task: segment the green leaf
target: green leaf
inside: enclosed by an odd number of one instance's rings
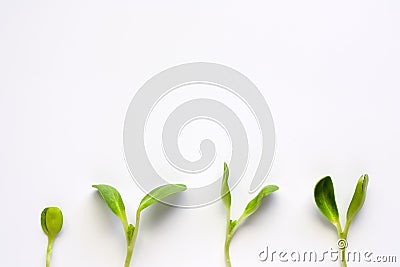
[[[221,195],[222,201],[224,205],[227,210],[230,210],[231,204],[231,195],[228,183],[229,173],[229,169],[227,163],[224,163],[224,170],[222,182],[221,191]]]
[[[180,184],[168,184],[156,188],[154,189],[144,197],[141,201],[137,212],[140,212],[151,205],[158,202],[163,199],[170,195],[180,192],[184,191],[187,189],[186,185]]]
[[[58,207],[47,207],[42,211],[41,216],[41,224],[42,228],[46,235],[47,235],[51,238],[53,238],[61,231],[63,224],[63,215],[61,211]]]
[[[279,187],[275,185],[270,185],[266,186],[258,193],[256,197],[251,200],[246,207],[241,217],[243,219],[248,217],[254,213],[260,206],[264,197],[265,197],[279,189]]]
[[[339,214],[336,203],[335,198],[334,189],[331,177],[328,176],[321,179],[316,185],[314,191],[314,196],[316,204],[319,209],[324,216],[338,229],[340,229],[340,225]]]
[[[359,178],[354,194],[349,206],[347,213],[347,224],[350,225],[350,224],[356,216],[359,211],[362,207],[364,203],[366,196],[367,187],[369,179],[368,175],[366,174]]]
[[[102,184],[98,184],[100,185],[93,185],[92,187],[96,188],[99,192],[103,199],[106,203],[107,205],[112,211],[121,221],[124,226],[124,229],[127,230],[128,225],[125,210],[125,206],[121,197],[120,193],[113,187],[108,185]]]

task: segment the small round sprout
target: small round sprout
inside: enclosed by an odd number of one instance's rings
[[[48,242],[46,260],[46,267],[50,267],[50,258],[52,250],[52,248],[55,238],[60,231],[61,231],[63,223],[63,215],[61,211],[58,207],[47,207],[42,211],[41,216],[41,225],[44,232],[48,237]]]

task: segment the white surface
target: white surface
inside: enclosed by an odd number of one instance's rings
[[[185,1],[150,1],[139,3],[127,1],[3,1],[0,6],[0,199],[2,206],[0,266],[44,266],[46,239],[40,227],[39,219],[41,210],[48,205],[60,205],[66,218],[63,231],[55,243],[52,266],[94,266],[99,267],[122,266],[125,255],[125,244],[121,226],[90,186],[102,182],[112,184],[121,191],[131,218],[143,194],[131,179],[125,165],[122,150],[122,130],[125,111],[136,90],[153,75],[169,67],[186,62],[203,61],[217,62],[235,68],[250,78],[260,89],[270,105],[276,125],[277,151],[273,169],[266,183],[277,183],[282,189],[263,204],[263,208],[240,229],[232,242],[231,253],[234,266],[289,266],[285,264],[258,262],[257,255],[267,244],[276,249],[321,250],[335,246],[335,232],[317,212],[313,200],[313,187],[318,179],[325,175],[333,175],[339,207],[343,216],[358,177],[365,172],[370,174],[371,181],[365,206],[350,231],[349,240],[351,249],[369,249],[382,254],[400,256],[398,246],[400,217],[398,205],[400,132],[399,118],[400,58],[400,1],[261,1],[245,4],[229,1],[202,1],[196,4]],[[131,266],[223,266],[224,210],[220,202],[204,208],[191,210],[168,209],[160,205],[145,212]],[[233,192],[233,215],[238,216],[250,196]],[[338,263],[325,262],[319,266],[338,266]],[[291,266],[310,266],[306,263]]]

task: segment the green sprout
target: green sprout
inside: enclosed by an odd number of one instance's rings
[[[186,186],[182,184],[169,184],[158,187],[154,189],[142,199],[136,212],[136,221],[135,225],[129,224],[127,218],[125,211],[125,206],[121,197],[118,191],[114,187],[107,185],[102,184],[98,185],[93,185],[93,187],[97,189],[105,202],[115,215],[119,218],[122,223],[125,233],[127,245],[127,250],[125,262],[125,267],[131,266],[130,264],[135,244],[138,233],[140,217],[142,211],[146,208],[158,202],[168,196],[176,193],[181,192],[186,190]]]
[[[343,230],[340,223],[339,214],[335,199],[334,188],[331,177],[328,176],[321,179],[316,185],[314,191],[314,196],[316,204],[319,209],[324,216],[336,227],[339,239],[338,244],[340,251],[340,259],[342,267],[347,267],[346,253],[348,230],[349,232],[350,225],[364,204],[368,182],[369,179],[367,173],[359,178],[353,197],[348,208],[347,213],[346,224]]]
[[[48,237],[48,242],[46,260],[46,267],[50,267],[50,260],[54,241],[58,233],[61,231],[63,223],[63,215],[61,211],[58,207],[47,207],[42,211],[41,216],[41,225],[44,232]]]
[[[230,216],[231,200],[231,195],[228,183],[229,172],[228,165],[224,162],[224,171],[221,190],[222,201],[224,205],[227,212],[226,217],[226,233],[224,250],[225,258],[225,262],[227,267],[232,267],[231,263],[229,250],[230,242],[236,231],[243,221],[255,212],[260,206],[264,197],[265,197],[279,189],[278,186],[272,185],[268,185],[262,188],[258,195],[248,203],[244,211],[240,217],[236,220],[231,220]]]

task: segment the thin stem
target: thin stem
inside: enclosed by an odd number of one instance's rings
[[[227,228],[226,232],[225,249],[225,259],[227,267],[231,267],[231,263],[230,258],[229,248],[231,241],[231,240],[239,226],[244,220],[245,218],[243,215],[237,220],[233,228],[231,229],[230,230],[231,224],[230,215],[230,211],[228,211],[227,216]]]
[[[127,253],[125,262],[124,267],[129,267],[131,262],[132,256],[134,249],[138,233],[140,218],[140,212],[137,212],[136,214],[136,218],[135,229],[134,229],[132,238],[130,241],[127,236]]]
[[[229,249],[230,243],[232,236],[232,234],[230,230],[230,226],[231,222],[230,221],[230,209],[227,210],[226,223],[226,234],[224,250],[225,259],[226,265],[227,267],[231,267],[232,266],[231,263]]]
[[[135,227],[131,243],[132,245],[132,251],[133,251],[136,241],[138,233],[140,220],[140,212],[137,212],[136,217]]]
[[[225,259],[226,265],[227,267],[231,267],[232,266],[231,263],[229,249],[231,238],[230,234],[229,236],[228,234],[225,241],[224,254],[225,252]]]
[[[346,253],[347,241],[347,233],[343,232],[339,234],[340,239],[341,239],[345,240],[345,244],[343,246],[339,246],[340,254],[340,258],[342,267],[347,267],[347,257]]]
[[[345,240],[346,240],[346,245],[341,251],[341,255],[343,256],[342,261],[342,267],[347,267],[347,261],[346,248],[348,244],[347,239],[349,228],[350,225],[347,221],[344,230],[341,234],[341,238]]]
[[[50,265],[51,254],[52,252],[52,247],[54,242],[54,238],[50,237],[48,237],[48,243],[46,257],[46,267],[49,267]]]
[[[335,224],[339,238],[339,239],[343,239],[345,242],[343,245],[339,244],[339,240],[338,242],[339,254],[341,265],[343,267],[347,267],[347,257],[346,253],[347,241],[347,233],[349,228],[347,224],[346,223],[345,228],[343,232],[342,229],[340,222],[336,224]]]
[[[131,244],[133,243],[129,244],[128,243],[127,249],[127,253],[124,266],[127,267],[131,266],[130,265],[131,260],[133,252],[133,250],[134,246]]]
[[[341,263],[342,267],[347,267],[347,265],[346,256],[345,256],[341,259]],[[344,249],[340,249],[341,253],[344,253],[341,255],[346,255],[346,248],[342,248]]]

